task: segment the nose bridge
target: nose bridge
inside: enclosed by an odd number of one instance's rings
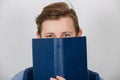
[[[56,38],[62,38],[61,35],[56,35]]]
[[[56,38],[62,38],[62,34],[60,33],[58,33],[54,36],[56,36]]]

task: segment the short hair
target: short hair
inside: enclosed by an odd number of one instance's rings
[[[71,17],[72,18],[74,23],[74,28],[77,35],[79,32],[79,28],[80,30],[78,22],[78,18],[75,11],[74,10],[74,9],[69,8],[69,6],[64,2],[55,2],[57,3],[53,3],[43,8],[43,9],[40,15],[38,15],[37,19],[36,17],[36,21],[38,32],[38,34],[41,35],[42,27],[43,26],[41,26],[44,21],[47,20],[57,20],[62,17]]]

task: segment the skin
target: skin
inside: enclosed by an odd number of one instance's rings
[[[63,38],[74,37],[81,36],[82,33],[80,29],[80,31],[76,36],[76,33],[74,28],[74,24],[73,21],[71,17],[61,17],[60,19],[56,20],[47,20],[42,23],[42,29],[41,34],[40,36],[37,32],[37,38]],[[58,76],[55,77],[57,78],[50,78],[50,80],[66,80],[62,77]]]

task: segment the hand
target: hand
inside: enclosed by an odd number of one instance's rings
[[[66,80],[64,78],[60,76],[56,76],[56,78],[50,78],[50,80]]]

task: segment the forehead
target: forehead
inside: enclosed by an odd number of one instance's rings
[[[47,20],[42,23],[42,32],[47,31],[45,30],[50,31],[51,31],[58,30],[56,31],[63,30],[61,31],[68,30],[74,30],[74,23],[72,18],[70,17],[62,17],[56,20]]]

